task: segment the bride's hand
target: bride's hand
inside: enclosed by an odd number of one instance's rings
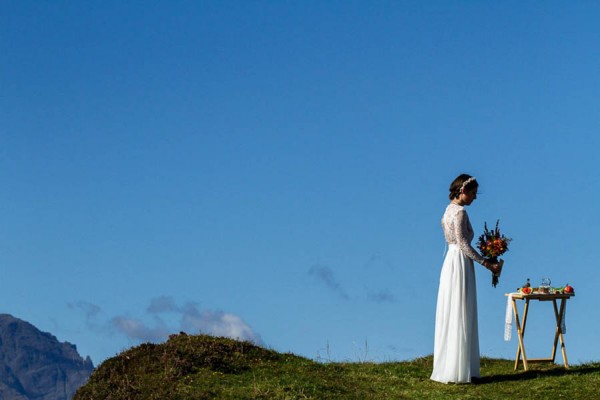
[[[491,270],[493,274],[498,275],[501,273],[502,269],[502,267],[503,263],[495,263],[491,265],[490,270]]]
[[[495,274],[499,274],[501,272],[502,268],[501,264],[497,263],[495,264],[494,264],[492,268],[492,272]]]
[[[491,263],[487,262],[489,263],[486,266],[486,268],[492,272],[494,274],[498,274],[501,272],[502,268],[502,264],[500,263]]]

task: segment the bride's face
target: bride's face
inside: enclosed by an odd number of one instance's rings
[[[470,205],[477,197],[477,193],[478,187],[476,187],[469,190],[467,190],[460,194],[459,200],[462,204],[466,205]]]

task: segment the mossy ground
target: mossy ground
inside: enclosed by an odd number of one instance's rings
[[[600,362],[576,366],[567,370],[556,365],[534,364],[529,371],[513,371],[514,361],[482,358],[482,380],[477,384],[445,385],[428,380],[432,367],[432,357],[426,357],[404,362],[370,363],[320,363],[291,354],[283,354],[256,346],[250,343],[202,335],[181,335],[173,335],[166,343],[140,345],[106,361],[95,370],[88,383],[76,393],[74,400],[122,400],[261,399],[509,399],[516,398],[589,399],[600,398]]]

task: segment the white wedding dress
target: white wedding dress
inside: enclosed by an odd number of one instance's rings
[[[449,248],[442,266],[436,311],[434,352],[432,380],[444,383],[452,382],[461,383],[471,382],[471,377],[480,377],[480,361],[477,314],[476,283],[473,260],[482,263],[484,259],[471,245],[474,234],[468,216],[464,207],[451,203],[447,208],[442,219],[442,225],[447,243]]]

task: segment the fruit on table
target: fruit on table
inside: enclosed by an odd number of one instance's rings
[[[564,289],[564,293],[574,293],[574,288],[571,286],[567,284]]]
[[[521,287],[521,292],[524,294],[531,294],[532,290],[531,287],[523,287],[522,289]]]

